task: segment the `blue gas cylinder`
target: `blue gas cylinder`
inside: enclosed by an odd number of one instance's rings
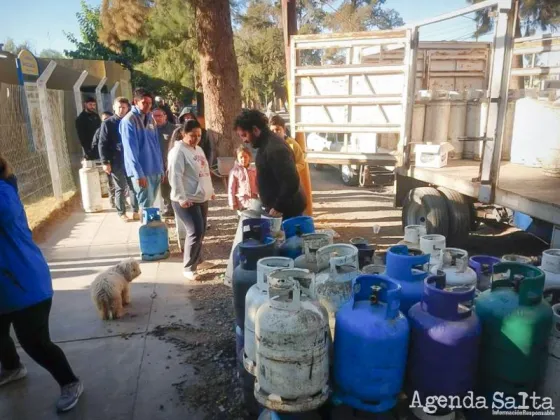
[[[422,301],[413,305],[408,314],[410,326],[410,344],[407,368],[407,393],[411,399],[416,391],[424,406],[426,397],[443,395],[463,397],[475,387],[476,375],[481,335],[481,323],[473,310],[475,294],[475,285],[448,287],[444,271],[438,271],[438,275],[432,275],[425,280]]]
[[[169,257],[169,244],[168,229],[164,222],[162,222],[159,208],[143,208],[142,223],[143,223],[139,230],[139,238],[141,254],[142,259],[148,261],[160,260]]]
[[[424,254],[420,251],[411,249],[404,245],[397,245],[388,249],[386,256],[386,274],[390,279],[395,281],[401,285],[402,289],[400,304],[400,310],[408,317],[408,311],[413,305],[421,300],[424,286],[424,281],[428,274],[426,269],[430,259],[430,254]]]
[[[280,255],[286,257],[294,259],[303,254],[303,241],[301,237],[304,234],[315,232],[314,224],[312,218],[308,216],[298,216],[285,220],[282,225],[285,235],[285,242],[280,247]]]
[[[246,292],[257,282],[257,263],[259,259],[276,255],[276,239],[269,237],[265,237],[263,242],[256,242],[252,240],[239,243],[240,263],[234,270],[232,280],[233,295],[236,324],[243,330],[244,326],[245,308]]]
[[[240,261],[239,246],[242,242],[263,243],[266,238],[271,236],[271,227],[269,219],[253,218],[247,218],[242,221],[242,241],[234,248],[233,255],[233,266],[234,268],[238,266]]]
[[[345,304],[336,314],[334,350],[334,383],[335,387],[334,402],[338,404],[342,403],[360,410],[377,413],[389,410],[397,404],[397,396],[401,390],[405,372],[409,333],[408,321],[399,310],[401,291],[401,287],[398,283],[380,275],[361,275],[356,278],[353,300]]]
[[[501,259],[496,257],[485,255],[476,255],[469,258],[468,266],[475,271],[477,275],[477,288],[479,291],[483,291],[487,290],[490,286],[491,276],[492,276],[493,266],[501,262]]]

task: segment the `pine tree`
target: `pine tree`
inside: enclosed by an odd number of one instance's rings
[[[534,35],[537,29],[544,31],[548,30],[557,29],[560,25],[560,0],[519,0],[519,4],[518,13],[514,35],[516,38]],[[494,29],[494,23],[487,11],[481,11],[476,13],[477,29],[473,35],[478,36],[488,33]],[[512,77],[510,84],[510,89],[524,89],[524,77]],[[512,63],[512,68],[523,68],[523,55],[514,55]],[[483,0],[466,0],[470,3],[478,3]]]

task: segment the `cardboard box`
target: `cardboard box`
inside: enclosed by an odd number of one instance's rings
[[[446,167],[448,160],[448,155],[450,151],[454,150],[453,146],[448,143],[434,144],[429,143],[425,144],[416,144],[415,151],[416,156],[415,163],[416,167],[437,168]]]

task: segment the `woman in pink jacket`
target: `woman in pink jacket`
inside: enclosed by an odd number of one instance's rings
[[[258,189],[256,179],[256,169],[250,166],[252,155],[250,149],[244,145],[240,145],[236,151],[237,160],[229,175],[228,192],[228,199],[229,207],[233,210],[244,210],[250,208],[251,199],[258,199]]]

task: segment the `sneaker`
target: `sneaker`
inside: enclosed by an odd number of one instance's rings
[[[190,271],[186,271],[186,269],[183,273],[183,276],[187,279],[193,281],[198,280],[199,277],[196,272]]]
[[[128,223],[130,220],[126,214],[124,214],[119,216],[120,218],[123,222]]]
[[[0,386],[6,385],[12,382],[25,378],[27,376],[27,372],[26,367],[22,365],[18,368],[13,370],[0,370]]]
[[[65,412],[71,410],[78,402],[80,397],[84,390],[83,385],[81,381],[77,381],[64,386],[61,389],[61,395],[56,405],[58,412]]]
[[[140,214],[137,212],[133,212],[132,217],[133,215],[132,219],[135,221],[139,221],[140,219]]]

